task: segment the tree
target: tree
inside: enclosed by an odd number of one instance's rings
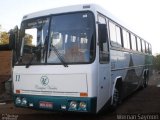
[[[9,34],[7,32],[3,31],[2,30],[2,26],[0,24],[0,45],[4,45],[9,44]]]
[[[0,35],[0,45],[10,44],[9,43],[9,36],[7,32],[1,32]]]

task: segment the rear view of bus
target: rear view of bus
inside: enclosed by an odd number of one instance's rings
[[[97,80],[95,58],[96,50],[95,45],[96,41],[95,24],[95,15],[91,10],[89,6],[85,8],[84,6],[75,6],[71,7],[67,7],[45,11],[40,12],[31,14],[24,16],[23,20],[21,24],[19,43],[19,53],[17,61],[14,66],[13,71],[14,99],[16,107],[21,107],[39,109],[55,111],[65,111],[88,112],[97,112],[96,107],[97,103],[96,92]]]

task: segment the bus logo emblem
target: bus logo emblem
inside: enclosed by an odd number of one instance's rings
[[[42,76],[40,80],[42,85],[46,86],[47,84],[48,86],[49,80],[47,76],[46,76]]]

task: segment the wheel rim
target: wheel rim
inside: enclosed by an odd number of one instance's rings
[[[148,84],[148,81],[146,77],[145,77],[143,81],[143,87],[146,88]]]

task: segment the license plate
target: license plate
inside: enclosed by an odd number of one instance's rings
[[[53,107],[53,103],[49,102],[40,102],[39,104],[40,108],[47,108],[52,109]]]

